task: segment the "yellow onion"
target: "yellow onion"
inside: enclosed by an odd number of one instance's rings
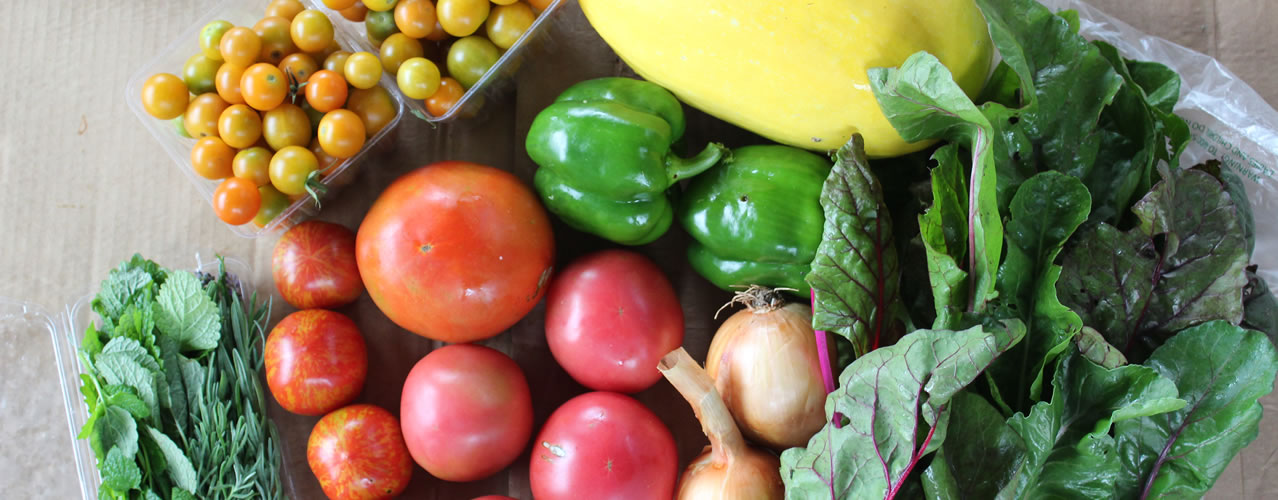
[[[824,426],[824,404],[827,394],[822,381],[816,340],[809,306],[785,302],[781,292],[763,287],[753,286],[744,292],[738,292],[730,304],[743,304],[747,308],[733,314],[718,329],[709,348],[706,369],[743,434],[751,440],[777,450],[805,446],[810,438]]]
[[[710,378],[682,347],[663,356],[657,367],[666,378],[690,403],[711,444],[697,457],[684,469],[676,500],[760,500],[783,499],[784,487],[779,471],[780,465],[778,458],[770,452],[748,446]]]

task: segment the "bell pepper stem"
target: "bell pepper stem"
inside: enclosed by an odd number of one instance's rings
[[[673,185],[680,180],[698,175],[721,161],[731,161],[732,154],[730,149],[720,143],[709,143],[703,150],[693,157],[685,159],[669,154],[666,159],[666,166],[668,177],[668,187]]]

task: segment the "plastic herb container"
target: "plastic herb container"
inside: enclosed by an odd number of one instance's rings
[[[129,107],[211,207],[213,195],[219,181],[202,178],[193,169],[189,153],[198,140],[179,136],[172,120],[162,120],[149,115],[141,105],[141,91],[146,79],[157,73],[181,74],[186,59],[199,52],[199,32],[208,23],[217,20],[229,21],[236,26],[251,27],[262,18],[270,0],[229,0],[206,14],[133,74],[127,83],[124,97]],[[395,148],[393,132],[405,116],[405,99],[398,90],[394,75],[383,74],[379,85],[386,89],[393,100],[396,113],[394,118],[376,134],[366,140],[364,147],[358,154],[339,162],[322,181],[329,188],[326,197],[335,195],[341,187],[350,183],[373,155],[389,152]],[[294,201],[279,215],[264,227],[259,228],[251,222],[239,226],[227,225],[232,231],[243,237],[253,238],[275,231],[285,229],[319,212],[314,202],[306,196]],[[334,38],[343,51],[374,51],[362,32],[356,32],[353,25],[330,10],[324,8],[319,0],[300,0],[307,9],[319,9],[329,16],[334,26]]]
[[[474,85],[467,89],[455,105],[442,115],[434,116],[427,110],[422,100],[403,98],[411,114],[430,123],[442,123],[458,118],[472,118],[480,115],[486,101],[496,97],[510,88],[514,77],[531,48],[544,44],[548,41],[555,14],[567,0],[556,0],[537,16],[533,23],[510,48],[502,51],[498,60]],[[365,23],[349,21],[336,12],[321,4],[318,8],[328,14],[335,24],[356,34],[371,49],[366,49],[375,54],[379,53],[368,41]],[[447,47],[441,45],[440,51],[441,59],[435,61],[443,75],[447,76],[445,64]],[[480,26],[475,35],[483,35],[486,27]],[[396,85],[392,76],[392,85]],[[449,40],[456,39],[450,36]]]

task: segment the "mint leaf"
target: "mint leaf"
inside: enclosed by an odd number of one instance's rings
[[[940,138],[965,145],[971,155],[971,174],[967,186],[967,240],[968,304],[962,305],[963,309],[975,312],[983,311],[986,303],[997,295],[995,288],[996,271],[1001,257],[1003,233],[997,200],[997,174],[991,149],[994,128],[953,79],[948,69],[935,57],[925,52],[919,52],[909,57],[898,69],[876,68],[869,71],[870,82],[880,106],[888,119],[906,141],[915,141]],[[951,286],[952,269],[939,279],[944,286]],[[951,305],[948,297],[945,304],[937,301],[938,317],[942,307]],[[927,221],[928,226],[935,226],[937,221]],[[934,258],[929,249],[929,262]]]
[[[1201,496],[1211,487],[1233,457],[1257,436],[1262,410],[1258,400],[1272,390],[1278,368],[1278,354],[1263,334],[1237,327],[1221,321],[1213,321],[1180,332],[1156,350],[1145,363],[1149,368],[1175,383],[1187,405],[1176,411],[1123,422],[1116,426],[1119,456],[1123,458],[1118,493],[1124,497],[1156,498]]]
[[[159,401],[157,395],[157,373],[150,368],[145,367],[135,359],[135,353],[127,352],[108,352],[104,351],[94,360],[102,378],[110,385],[124,385],[133,388],[148,408],[151,415],[159,415]],[[122,339],[128,341],[132,339]]]
[[[142,474],[133,457],[129,456],[117,446],[110,449],[106,456],[101,469],[101,473],[104,486],[117,492],[127,492],[140,486]]]
[[[818,329],[833,331],[849,339],[858,357],[883,345],[890,345],[903,333],[904,325],[898,320],[905,315],[899,297],[900,267],[892,233],[891,217],[883,200],[883,187],[870,169],[861,136],[855,133],[850,141],[837,151],[835,163],[823,186],[820,199],[825,216],[823,236],[806,279],[815,294],[813,325]]]
[[[136,340],[132,338],[124,337],[115,337],[110,340],[102,350],[100,354],[120,353],[127,355],[126,357],[133,360],[146,369],[152,371],[160,371],[160,366],[156,358],[152,357],[149,351]]]
[[[140,307],[129,304],[117,320],[111,336],[115,337],[126,337],[137,341],[141,346],[145,347],[150,356],[156,359],[160,359],[160,352],[156,344],[154,315],[152,307],[146,306]]]
[[[105,320],[110,319],[112,322],[122,314],[127,306],[133,304],[149,304],[155,285],[151,274],[140,268],[118,268],[110,272],[108,279],[103,281],[99,292],[91,303],[92,308]]]
[[[181,363],[188,360],[180,354],[177,342],[170,337],[164,336],[159,338],[160,348],[165,368],[164,374],[166,381],[167,391],[161,395],[162,407],[168,408],[176,426],[179,430],[179,434],[185,434],[189,423],[188,408],[193,408],[188,404],[187,389],[184,381]]]
[[[176,486],[190,492],[198,489],[196,472],[191,462],[180,447],[175,444],[165,433],[153,428],[146,429],[150,437],[160,448],[167,464],[168,476]]]
[[[90,323],[83,337],[79,350],[91,359],[103,350],[103,346],[100,334],[92,323]]]
[[[103,413],[95,420],[93,430],[89,436],[91,448],[93,448],[99,460],[103,460],[108,450],[117,446],[129,459],[133,459],[138,450],[138,438],[137,423],[127,410],[114,406],[104,405]]]
[[[1219,181],[1206,173],[1196,170],[1182,170],[1160,183],[1132,209],[1141,224],[1125,234],[1104,223],[1079,238],[1074,249],[1063,259],[1064,274],[1057,286],[1062,303],[1081,314],[1085,324],[1101,332],[1109,343],[1120,349],[1129,359],[1141,352],[1137,340],[1151,336],[1165,336],[1198,323],[1218,319],[1237,324],[1243,319],[1242,291],[1247,283],[1245,246],[1234,204]]]
[[[108,385],[104,389],[108,395],[105,400],[106,404],[125,409],[130,415],[139,420],[145,419],[150,416],[150,410],[142,399],[138,397],[135,390],[131,386],[115,385]]]
[[[1003,384],[999,391],[1015,408],[1023,397],[1033,401],[1040,400],[1043,371],[1064,349],[1082,326],[1079,316],[1061,304],[1057,297],[1056,284],[1062,269],[1054,262],[1067,240],[1087,218],[1091,200],[1087,190],[1078,179],[1050,171],[1038,174],[1023,183],[1009,205],[1010,218],[1006,224],[1007,258],[999,269],[998,289],[1000,297],[1027,326],[1026,338],[991,367],[994,377]],[[1014,386],[1007,381],[1016,381]]]
[[[188,271],[178,271],[170,274],[167,280],[161,288],[157,297],[158,308],[155,312],[156,323],[162,333],[176,339],[184,351],[197,350],[208,350],[216,347],[220,339],[221,320],[218,308],[211,298],[204,292],[198,277]]]
[[[1014,477],[1000,493],[999,498],[1059,498],[1063,497],[1112,498],[1119,468],[1110,431],[1112,423],[1172,411],[1184,406],[1185,402],[1177,398],[1176,385],[1153,370],[1136,364],[1110,370],[1095,364],[1074,352],[1063,357],[1054,378],[1051,402],[1038,402],[1028,415],[1017,413],[1006,424],[1024,440],[1026,447],[1025,460],[1016,471]]]
[[[789,499],[820,498],[887,498],[902,490],[912,469],[924,455],[934,450],[944,439],[950,398],[979,375],[996,357],[1022,338],[1025,329],[1014,321],[987,330],[977,326],[964,331],[918,330],[905,336],[896,344],[875,350],[856,360],[840,375],[840,388],[828,396],[825,411],[828,419],[840,412],[847,420],[839,429],[829,423],[810,440],[806,448],[792,448],[781,454],[782,474]]]
[[[178,487],[174,487],[170,496],[171,500],[199,500],[193,494],[186,490]]]

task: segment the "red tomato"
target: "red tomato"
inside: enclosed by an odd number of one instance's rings
[[[399,495],[406,488],[412,473],[412,464],[399,429],[399,423],[393,415],[384,409],[368,404],[346,406],[324,416],[313,428],[307,443],[307,462],[328,498],[338,500],[384,499]]]
[[[318,416],[348,404],[357,397],[362,389],[367,371],[366,347],[362,336],[354,322],[340,313],[321,309],[311,309],[292,313],[283,319],[269,334],[264,349],[267,382],[272,394],[284,409],[301,415]]]
[[[576,397],[563,404],[549,417],[535,441],[530,466],[530,484],[533,497],[539,500],[621,499],[634,500],[654,499],[669,500],[673,496],[677,475],[677,453],[672,435],[655,414],[633,398],[612,392],[591,392]]]
[[[472,500],[517,500],[513,498],[501,495],[486,495],[488,496],[478,497]]]
[[[524,450],[532,431],[532,403],[526,380],[518,365],[506,355],[490,348],[471,344],[456,344],[440,348],[423,357],[410,372],[404,384],[400,408],[403,434],[413,459],[432,475],[444,480],[461,482],[477,480],[492,475],[512,463]]]
[[[363,293],[364,288],[355,259],[355,233],[341,225],[319,221],[306,221],[288,230],[276,244],[273,255],[272,266],[275,285],[286,302],[299,309],[334,308],[352,303]]]
[[[381,311],[399,326],[436,341],[455,343],[488,339],[513,325],[533,308],[545,292],[554,261],[554,243],[549,220],[536,195],[515,176],[494,168],[466,162],[440,162],[415,170],[394,181],[371,206],[357,233],[356,254],[359,270],[371,298]]]
[[[594,390],[633,393],[648,388],[662,377],[656,367],[662,356],[682,345],[684,324],[682,310],[673,288],[660,269],[647,258],[635,252],[623,250],[605,250],[579,259],[563,270],[552,282],[547,298],[545,329],[547,342],[556,361],[579,383]]]

